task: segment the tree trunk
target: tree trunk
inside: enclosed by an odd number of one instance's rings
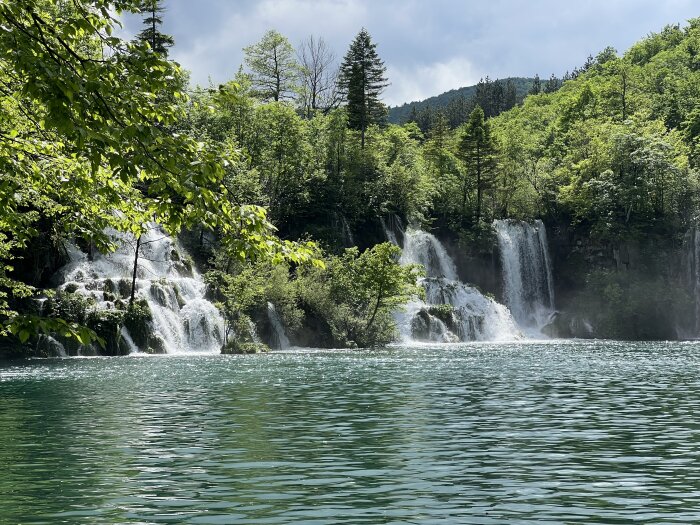
[[[383,286],[380,286],[377,297],[375,306],[371,316],[365,329],[368,333],[374,322],[383,297]]]
[[[136,283],[139,253],[141,241],[141,235],[137,236],[136,246],[134,260],[132,278],[131,290],[129,303],[129,307],[132,307],[134,302],[135,297]]]
[[[625,121],[627,116],[626,91],[627,93],[627,74],[623,70],[622,75],[622,120]]]
[[[479,145],[477,143],[477,174],[477,192],[476,215],[476,223],[479,224],[481,217],[482,194],[481,173],[481,154]]]
[[[365,132],[367,124],[367,118],[368,108],[367,99],[366,82],[366,78],[367,72],[363,70],[362,77],[362,101],[361,124],[361,149],[364,149],[365,145]]]

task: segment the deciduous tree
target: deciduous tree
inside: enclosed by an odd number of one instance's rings
[[[294,49],[286,37],[274,30],[269,30],[258,43],[244,48],[245,62],[250,71],[251,78],[255,94],[264,101],[280,101],[294,98],[298,90],[297,81],[299,77],[300,67],[295,57]]]

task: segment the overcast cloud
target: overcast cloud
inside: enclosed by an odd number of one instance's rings
[[[170,56],[191,72],[193,82],[205,85],[211,80],[215,85],[232,78],[243,59],[242,48],[258,41],[268,29],[277,29],[295,45],[310,34],[324,37],[341,59],[359,28],[366,27],[377,44],[378,52],[386,64],[391,85],[385,92],[385,102],[392,105],[426,98],[448,90],[476,83],[481,77],[501,78],[509,76],[560,75],[583,63],[587,57],[610,45],[622,52],[647,33],[660,31],[666,24],[679,23],[700,15],[700,3],[696,0],[581,0],[574,2],[559,0],[485,0],[479,1],[453,0],[166,0],[163,31],[174,36],[176,43]],[[139,30],[139,19],[130,16],[125,23],[126,32],[132,34]]]

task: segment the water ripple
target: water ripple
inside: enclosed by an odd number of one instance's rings
[[[488,344],[389,349],[381,352],[293,351],[260,356],[185,356],[154,358],[43,360],[0,365],[0,524],[111,524],[115,523],[268,524],[404,523],[445,524],[695,523],[700,521],[700,422],[700,345],[693,343],[624,343],[572,341],[498,345]]]

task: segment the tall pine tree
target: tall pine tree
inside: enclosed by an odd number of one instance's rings
[[[496,170],[496,145],[491,133],[489,123],[485,120],[484,113],[481,107],[477,105],[471,114],[462,134],[459,145],[458,156],[463,163],[464,169],[462,204],[462,211],[465,215],[468,193],[471,188],[476,189],[476,198],[474,216],[475,224],[479,223],[482,218],[484,192],[491,188]]]
[[[339,81],[339,88],[347,103],[348,125],[351,129],[359,130],[361,134],[361,145],[364,149],[366,131],[369,125],[382,122],[386,116],[386,108],[379,98],[382,92],[389,84],[385,76],[386,68],[376,52],[376,45],[371,40],[369,33],[363,28],[351,44],[341,66]]]
[[[166,10],[161,5],[161,0],[142,0],[140,8],[142,12],[146,15],[143,21],[144,28],[137,36],[138,39],[149,43],[153,51],[165,57],[168,55],[168,49],[174,45],[174,39],[169,35],[162,33],[159,29],[163,22],[161,14]]]

